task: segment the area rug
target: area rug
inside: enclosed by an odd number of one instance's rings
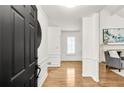
[[[122,69],[120,73],[118,70],[110,70],[117,74],[123,77],[124,77],[124,68],[123,71]]]

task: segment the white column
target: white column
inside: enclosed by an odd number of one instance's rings
[[[83,64],[82,69],[83,67],[82,71],[83,69],[82,73],[82,76],[86,77],[90,77],[88,76],[92,77],[97,83],[99,80],[99,14],[97,13],[94,14],[88,17],[83,17],[82,22],[82,58],[83,62],[82,66]]]

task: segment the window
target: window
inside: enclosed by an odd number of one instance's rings
[[[67,37],[67,54],[75,54],[75,37],[71,36]]]

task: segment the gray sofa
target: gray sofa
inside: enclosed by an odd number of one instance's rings
[[[110,51],[106,51],[103,53],[105,53],[106,67],[106,68],[110,68],[111,67],[119,69],[119,73],[123,67],[124,69],[124,60],[121,60],[121,56],[120,58],[116,58],[110,57],[109,52]]]

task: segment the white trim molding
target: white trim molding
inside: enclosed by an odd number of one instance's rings
[[[92,77],[94,81],[99,82],[99,61],[90,59],[83,59],[82,66],[82,72],[83,70],[82,75],[84,77]]]
[[[60,54],[56,54],[52,53],[54,54],[49,54],[48,63],[48,67],[60,67],[61,65],[61,59]]]
[[[43,76],[39,81],[40,83],[39,82],[38,87],[42,87],[44,82],[45,82],[46,79],[48,75],[47,71],[46,71]]]
[[[41,87],[46,79],[48,75],[48,65],[47,67],[48,61],[48,57],[44,57],[46,58],[42,58],[44,59],[38,62],[38,65],[40,65],[41,71],[41,72],[38,79],[38,87]]]

